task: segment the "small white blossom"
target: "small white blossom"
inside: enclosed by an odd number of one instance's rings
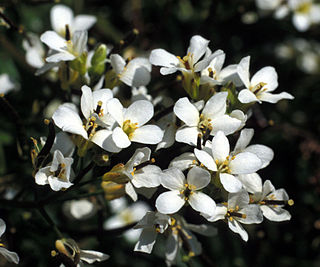
[[[172,214],[178,211],[183,207],[187,201],[193,209],[201,213],[210,216],[214,215],[215,209],[215,201],[207,195],[199,191],[206,187],[210,183],[211,177],[210,173],[205,170],[198,167],[194,167],[189,170],[186,179],[183,173],[179,169],[171,168],[165,171],[163,176],[161,178],[161,185],[170,190],[159,195],[156,201],[155,205],[158,211],[164,214]]]
[[[263,163],[254,153],[248,152],[244,152],[238,153],[234,155],[232,152],[230,154],[230,147],[229,142],[223,132],[219,131],[214,137],[212,141],[211,150],[212,151],[195,149],[195,154],[198,160],[208,169],[215,172],[218,172],[220,180],[223,186],[226,191],[234,193],[239,191],[242,187],[242,183],[235,175],[242,174],[250,174],[255,172],[261,168]]]
[[[18,264],[19,262],[19,255],[18,257],[17,253],[10,251],[9,250],[5,248],[3,243],[0,243],[0,254],[6,258],[9,262],[14,262],[12,263]],[[3,235],[6,229],[6,225],[4,221],[1,218],[0,221],[0,238]]]
[[[132,103],[126,110],[122,105],[118,99],[115,98],[107,102],[107,107],[111,115],[116,121],[119,125],[113,130],[112,137],[115,144],[120,148],[125,148],[130,146],[131,142],[135,142],[147,144],[158,144],[162,140],[163,136],[163,132],[158,126],[154,125],[144,125],[153,117],[154,111],[153,105],[148,101],[144,100],[140,100]]]
[[[74,184],[70,182],[71,167],[73,160],[72,158],[64,157],[62,153],[58,150],[56,150],[53,155],[53,160],[50,166],[42,167],[35,175],[35,182],[39,185],[44,185],[49,184],[52,190],[58,191],[64,188],[68,188]]]
[[[11,91],[18,87],[17,86],[17,85],[13,83],[10,79],[8,74],[1,74],[0,77],[0,94],[6,94]]]
[[[81,14],[74,17],[73,10],[68,7],[64,5],[59,4],[52,7],[50,14],[51,25],[54,31],[58,33],[60,35],[64,37],[66,29],[66,25],[68,25],[71,34],[76,31],[84,31],[89,29],[95,24],[96,20],[95,16],[89,15],[85,15]]]
[[[248,241],[248,234],[242,226],[241,223],[246,224],[261,223],[263,220],[263,216],[258,205],[253,204],[249,204],[249,194],[244,190],[242,190],[237,193],[230,193],[228,197],[228,203],[218,204],[217,206],[215,215],[210,218],[207,218],[208,220],[214,222],[223,219],[227,219],[229,228],[234,232],[239,234],[244,241]]]
[[[265,67],[261,69],[250,79],[249,67],[250,55],[241,60],[237,68],[238,74],[243,83],[246,88],[240,91],[238,97],[239,101],[243,103],[257,102],[262,103],[262,101],[272,103],[276,103],[282,99],[293,99],[294,97],[290,94],[286,92],[283,92],[279,94],[271,94],[278,86],[278,77],[276,72],[274,68],[270,66]]]
[[[201,115],[196,106],[189,101],[187,97],[181,98],[177,101],[174,107],[174,112],[177,117],[185,123],[185,124],[177,130],[176,135],[176,141],[181,142],[196,146],[197,144],[198,135],[200,134],[204,136],[215,135],[219,131],[223,131],[227,135],[233,133],[238,130],[242,123],[241,120],[232,117],[226,114],[226,109],[227,107],[226,102],[228,94],[227,92],[220,92],[211,97],[207,102],[204,107],[201,113]],[[242,113],[241,111],[238,112]]]
[[[150,71],[151,73],[151,65],[147,58],[138,57],[131,60],[127,63],[120,55],[116,54],[112,54],[110,57],[112,67],[118,76],[120,80],[129,86],[137,87],[146,85],[150,82],[151,76]]]

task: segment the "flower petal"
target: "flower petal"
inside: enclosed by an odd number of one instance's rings
[[[259,99],[262,101],[270,103],[276,103],[281,100],[283,99],[287,99],[291,100],[295,98],[290,94],[286,92],[283,92],[279,94],[273,94],[265,92],[264,92],[260,94],[259,95]]]
[[[67,49],[67,45],[66,40],[53,31],[47,31],[40,36],[40,40],[44,43],[49,47],[54,50],[61,52],[65,52]]]
[[[256,96],[256,95],[249,90],[248,89],[244,89],[240,91],[238,95],[238,98],[241,103],[247,103],[256,102],[260,102],[261,104],[261,102]]]
[[[265,83],[267,84],[262,87],[262,90],[266,88],[267,88],[266,91],[269,92],[274,91],[278,86],[278,76],[276,71],[274,67],[268,66],[261,69],[257,72],[255,74],[252,78],[251,81],[251,85],[254,86],[258,85],[261,82]]]
[[[229,154],[230,152],[230,147],[228,139],[222,131],[218,131],[217,133],[212,140],[212,154],[215,160],[218,160],[219,162],[223,162]]]
[[[128,137],[120,127],[116,127],[113,131],[112,136],[112,138],[117,147],[121,148],[125,148],[130,146],[131,144],[131,142]]]
[[[207,102],[202,112],[202,114],[204,114],[206,118],[215,119],[213,118],[219,117],[225,114],[226,110],[226,101],[228,94],[227,92],[219,92],[221,93],[217,93],[210,98]]]
[[[208,40],[198,35],[196,35],[191,38],[189,46],[187,52],[187,54],[190,54],[193,58],[193,63],[194,63],[198,62],[200,58],[204,55],[208,46],[209,42]]]
[[[198,132],[199,134],[198,128],[194,126],[194,127],[183,126],[177,130],[175,138],[177,142],[180,142],[188,144],[194,146],[198,145],[197,144]]]
[[[91,88],[85,85],[81,87],[82,94],[81,99],[81,109],[82,113],[87,120],[88,120],[94,109],[93,104],[93,96]]]
[[[249,72],[250,56],[246,56],[248,57],[242,58],[237,67],[237,71],[239,76],[246,88],[248,88],[250,87]]]
[[[90,250],[80,250],[80,259],[84,261],[89,264],[91,264],[95,262],[96,261],[100,262],[108,259],[110,256],[101,252]]]
[[[145,125],[141,127],[140,127],[134,131],[130,137],[130,141],[135,142],[147,144],[157,144],[162,141],[163,135],[164,134],[162,130],[158,126],[154,125]]]
[[[191,207],[195,210],[199,212],[206,217],[210,217],[214,215],[215,211],[216,205],[215,201],[210,197],[207,195],[201,192],[199,192],[193,191],[193,192],[189,197],[188,201]]]
[[[240,191],[242,187],[242,183],[234,176],[230,174],[224,173],[220,173],[220,180],[225,190],[231,193],[235,193]]]
[[[152,49],[149,59],[150,63],[156,66],[161,66],[176,69],[175,67],[177,67],[180,65],[179,62],[178,58],[174,55],[170,53],[163,49],[154,49],[153,51]]]
[[[112,136],[113,132],[109,130],[104,129],[96,132],[90,140],[94,143],[102,148],[108,152],[117,153],[121,151],[121,148],[118,147],[113,140]]]
[[[165,192],[161,194],[160,194],[156,200],[155,206],[160,213],[167,214],[172,214],[180,210],[186,201],[180,196],[180,192],[178,190],[174,190],[172,191]]]
[[[232,174],[250,174],[255,172],[260,169],[262,165],[262,161],[254,154],[249,152],[244,152],[237,154],[234,159],[230,161],[229,166],[230,169]]]
[[[239,234],[244,241],[248,241],[248,234],[245,230],[237,220],[231,220],[233,221],[228,220],[228,225],[230,229],[234,232]]]
[[[53,6],[50,12],[50,17],[51,25],[54,31],[60,34],[63,34],[65,31],[65,25],[67,25],[71,26],[73,19],[73,13],[72,9],[64,5],[58,4],[60,5],[57,5]]]
[[[176,168],[169,168],[163,172],[163,176],[161,176],[161,182],[162,186],[168,189],[173,190],[180,190],[183,188],[186,181],[186,179],[182,171]]]
[[[194,153],[199,161],[208,169],[212,171],[217,171],[217,167],[215,162],[212,156],[210,155],[206,152],[202,150],[194,149]]]
[[[248,152],[255,154],[262,162],[262,164],[261,168],[263,168],[269,165],[270,161],[273,159],[274,155],[274,153],[272,149],[266,146],[257,144],[258,145],[252,145],[248,147],[243,151]]]
[[[140,100],[133,102],[124,113],[124,121],[128,120],[132,123],[138,123],[138,127],[142,126],[152,118],[154,113],[154,108],[152,103],[146,100]]]
[[[207,186],[210,182],[211,180],[211,176],[209,172],[199,167],[195,166],[196,167],[191,168],[188,173],[187,176],[187,180],[188,184],[193,185],[197,188],[194,190],[200,190]]]
[[[241,152],[247,147],[251,140],[254,134],[254,129],[248,128],[242,130],[238,139],[235,146],[234,151],[236,153]]]
[[[191,126],[197,126],[199,122],[199,112],[196,107],[192,104],[190,102],[188,98],[186,97],[182,98],[180,98],[175,104],[173,109],[176,116],[186,124],[186,125]]]
[[[139,238],[139,240],[136,244],[134,248],[134,251],[137,251],[146,253],[150,254],[156,241],[157,233],[155,230],[155,229],[150,228],[152,229],[143,229]]]
[[[122,105],[118,99],[117,98],[113,98],[107,102],[107,107],[108,111],[111,115],[117,122],[121,127],[122,127],[124,120],[123,115],[124,109]]]
[[[84,31],[89,29],[95,24],[97,20],[95,16],[87,15],[78,15],[74,18],[72,26],[72,31]]]

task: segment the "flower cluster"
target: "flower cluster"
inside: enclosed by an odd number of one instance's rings
[[[133,229],[140,229],[141,233],[133,250],[150,254],[159,234],[165,234],[167,241],[165,256],[168,266],[177,263],[182,252],[191,257],[201,254],[201,244],[193,232],[209,236],[215,235],[217,231],[212,226],[218,219],[226,222],[231,231],[237,233],[246,242],[249,236],[242,224],[259,224],[265,219],[278,222],[287,220],[291,217],[285,206],[294,204],[284,189],[275,189],[270,180],[263,181],[257,172],[269,165],[275,155],[272,149],[262,144],[250,144],[255,130],[246,127],[253,105],[266,102],[274,104],[283,99],[294,99],[288,92],[274,93],[278,86],[278,76],[274,66],[263,67],[254,74],[250,74],[250,56],[245,56],[237,63],[224,67],[226,55],[221,48],[213,52],[209,47],[209,40],[197,35],[192,37],[185,56],[176,56],[163,49],[154,49],[148,54],[126,58],[119,47],[100,44],[90,51],[88,43],[88,31],[96,21],[95,17],[87,15],[74,16],[72,10],[62,5],[56,5],[51,11],[52,31],[47,31],[40,36],[30,35],[31,43],[24,42],[27,63],[37,68],[36,74],[59,83],[68,100],[57,107],[49,121],[49,133],[47,138],[42,138],[40,143],[33,139],[35,147],[31,153],[35,181],[39,190],[51,188],[56,196],[60,196],[92,182],[91,190],[97,190],[96,181],[100,181],[106,201],[114,202],[127,194],[136,206],[119,205],[104,223],[104,231],[136,223]],[[51,253],[66,264],[71,261],[75,265],[105,260],[110,256],[100,252],[81,250],[73,239],[59,237],[55,244],[56,250]],[[160,67],[160,75],[175,75],[186,93],[175,98],[161,93],[157,95],[148,89],[152,67]],[[88,198],[78,201],[68,202],[64,209],[74,221],[93,216],[101,206]],[[293,1],[289,1],[290,7],[299,12],[303,9],[313,10],[312,2],[305,0],[302,8]],[[207,223],[198,225],[187,223],[187,210]],[[307,21],[300,16],[294,20],[302,31],[315,21]],[[80,181],[91,169],[95,169],[93,180]],[[16,263],[18,258],[4,249],[3,254]],[[150,207],[137,202],[148,199]],[[168,152],[169,147],[176,148],[171,156]],[[54,126],[62,131],[55,135]],[[42,43],[49,48],[47,54]],[[123,46],[130,38],[121,41]],[[158,162],[159,158],[167,158],[162,162]],[[258,1],[260,7],[265,1]],[[85,169],[83,162],[89,162]],[[131,34],[138,34],[135,29]]]

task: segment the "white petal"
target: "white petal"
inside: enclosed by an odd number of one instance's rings
[[[122,128],[122,126],[124,121],[123,114],[124,110],[122,105],[118,99],[117,98],[113,98],[107,102],[107,107],[108,111],[111,115],[118,123]]]
[[[176,67],[169,68],[165,67],[161,67],[163,68],[160,68],[160,72],[162,75],[166,75],[174,73],[178,70]]]
[[[145,125],[135,130],[130,137],[131,142],[135,142],[147,144],[157,144],[162,141],[163,135],[163,131],[158,126],[154,125]]]
[[[129,181],[128,183],[126,183],[125,187],[125,191],[128,196],[130,196],[130,197],[133,201],[137,201],[138,197],[136,192],[133,186]]]
[[[234,151],[235,153],[241,152],[247,147],[251,140],[254,134],[254,129],[248,128],[242,130],[235,146]]]
[[[64,131],[67,132],[79,135],[81,135],[83,138],[88,139],[87,134],[83,127],[83,124],[78,114],[72,109],[69,106],[65,105],[61,105],[55,112],[52,117],[52,120],[53,118],[55,124]]]
[[[131,142],[128,137],[120,127],[116,127],[113,131],[112,136],[112,138],[117,147],[121,148],[125,148],[131,145]]]
[[[77,15],[74,19],[72,26],[72,31],[84,31],[89,29],[95,24],[97,20],[96,17],[89,15]]]
[[[268,89],[265,91],[269,92],[274,91],[278,86],[278,76],[276,71],[274,67],[273,67],[268,66],[261,69],[252,77],[251,81],[251,85],[254,86],[255,86],[261,82],[267,83],[266,84],[263,88],[262,86],[262,90],[266,88]]]
[[[134,175],[132,181],[133,185],[138,188],[143,187],[151,188],[156,187],[160,185],[161,176],[163,175],[161,170],[158,166],[152,165],[148,165],[137,171]]]
[[[66,40],[53,31],[47,31],[41,35],[40,40],[52,49],[57,51],[62,52],[66,51],[67,47],[67,45]]]
[[[73,19],[73,11],[68,7],[64,5],[57,5],[53,6],[50,12],[50,19],[53,30],[60,34],[63,34],[65,31],[65,26],[66,24],[70,26],[71,26]]]
[[[194,153],[199,161],[207,168],[212,171],[217,171],[217,167],[215,162],[212,156],[210,155],[206,152],[202,150],[195,149],[194,152]]]
[[[120,79],[122,81],[126,84],[130,86],[138,87],[147,85],[150,81],[151,77],[150,71],[151,73],[151,65],[147,59],[145,58],[136,58],[128,62],[126,67],[121,74]]]
[[[200,61],[196,64],[195,64],[194,68],[194,72],[200,72],[206,68],[207,68],[210,62],[215,58],[220,55],[224,53],[222,50],[218,50],[216,51],[212,54],[210,56],[206,57]]]
[[[18,264],[19,262],[19,255],[18,257],[17,253],[10,251],[3,247],[0,247],[0,254],[4,256],[9,262],[14,262],[12,263]]]
[[[261,102],[256,96],[256,95],[249,90],[248,89],[244,89],[240,91],[238,95],[238,98],[241,103],[246,103],[257,102]]]
[[[95,208],[94,207],[93,203],[85,199],[81,199],[83,200],[75,200],[70,202],[70,212],[73,217],[79,220],[89,218],[93,213]]]
[[[81,99],[81,109],[82,113],[86,119],[89,119],[90,116],[93,112],[94,107],[93,106],[93,97],[91,88],[85,85],[81,87],[82,94]]]
[[[172,191],[165,192],[161,194],[160,194],[156,200],[155,206],[160,213],[167,214],[172,214],[180,210],[186,201],[180,196],[180,192],[178,190],[174,190]]]
[[[117,147],[117,146],[113,140],[112,135],[113,132],[108,130],[103,129],[96,132],[92,138],[90,140],[108,152],[117,153],[121,151],[121,148]]]
[[[194,154],[190,152],[186,152],[175,158],[170,162],[169,167],[170,168],[177,168],[183,171],[187,169],[192,165],[193,165],[194,160],[196,160],[196,158]]]
[[[39,185],[43,185],[48,184],[48,176],[51,175],[50,168],[52,167],[48,166],[40,169],[39,170],[35,175],[35,182]]]
[[[175,138],[177,142],[180,142],[188,144],[194,146],[198,145],[197,144],[198,132],[199,134],[198,128],[194,126],[194,127],[183,126],[177,130]]]
[[[310,26],[311,22],[309,17],[308,14],[299,14],[295,13],[292,18],[292,21],[297,30],[302,32],[307,31]]]
[[[170,147],[174,144],[175,140],[175,136],[177,128],[175,125],[171,124],[170,125],[170,126],[166,128],[161,142],[157,145],[156,151],[162,149],[162,148],[166,148]]]
[[[138,126],[142,126],[152,118],[154,113],[154,109],[152,103],[148,101],[144,100],[138,100],[131,104],[125,112],[124,115],[124,121],[128,120],[132,123],[138,123]]]
[[[248,234],[241,225],[241,224],[236,221],[238,220],[231,220],[233,221],[228,220],[228,225],[230,229],[234,232],[239,234],[244,241],[248,241]]]
[[[227,92],[219,92],[221,93],[217,93],[208,100],[202,112],[202,114],[204,114],[206,118],[211,118],[211,119],[224,115],[226,111],[226,101],[228,94]]]
[[[161,182],[162,186],[168,189],[173,190],[180,190],[184,188],[184,185],[186,181],[186,179],[182,171],[176,168],[172,168],[168,169],[163,172],[163,176],[161,176]]]
[[[249,201],[250,200],[249,195],[245,190],[242,190],[236,193],[230,193],[228,197],[228,208],[234,209],[237,206],[241,207],[239,208],[245,207],[248,205]]]
[[[258,193],[262,192],[262,180],[260,176],[256,173],[251,173],[253,174],[245,174],[237,175],[237,177],[241,182],[244,188],[250,193]]]
[[[88,32],[86,31],[77,31],[73,34],[72,39],[73,45],[73,49],[74,53],[81,55],[85,50],[86,48],[88,37]]]
[[[94,263],[96,261],[100,262],[108,259],[109,257],[110,256],[101,252],[89,250],[80,250],[80,259],[90,264]]]
[[[232,174],[250,174],[255,172],[260,169],[262,165],[262,161],[254,154],[249,152],[243,152],[238,154],[237,154],[234,159],[230,161],[229,166]]]
[[[242,187],[242,183],[234,176],[230,174],[222,173],[220,173],[220,180],[225,190],[231,193],[235,193],[240,191]]]
[[[222,131],[225,135],[228,135],[233,133],[239,129],[241,127],[242,121],[237,118],[234,118],[228,115],[223,115],[223,116],[213,119],[211,122],[213,126],[213,128],[210,134],[213,135],[215,135],[218,131]]]
[[[173,233],[169,235],[166,242],[166,249],[165,254],[166,262],[167,266],[170,266],[175,263],[176,257],[177,259],[177,255],[179,248],[179,238],[178,234],[171,232]]]
[[[156,66],[161,66],[171,68],[177,67],[179,66],[179,62],[178,58],[174,55],[170,53],[163,49],[154,49],[153,51],[152,49],[149,59],[150,63]]]
[[[57,191],[58,191],[64,188],[68,188],[74,184],[68,181],[64,181],[59,179],[60,178],[50,176],[48,179],[48,181],[52,190]]]
[[[273,192],[275,191],[275,187],[272,184],[270,180],[266,180],[263,185],[262,198],[263,199],[268,195]]]
[[[291,219],[291,217],[290,213],[286,210],[279,207],[274,207],[265,205],[261,205],[260,207],[263,213],[263,217],[264,215],[268,220],[273,221],[279,222],[282,221],[286,221]]]
[[[246,56],[248,57],[243,58],[240,62],[237,67],[237,71],[239,76],[243,83],[246,87],[247,88],[251,87],[250,86],[250,82],[249,77],[250,76],[249,72],[250,56]]]
[[[57,63],[61,61],[70,61],[75,59],[76,57],[70,53],[66,51],[61,52],[57,53],[56,53],[46,58],[46,61],[50,63]]]
[[[272,149],[266,146],[257,144],[258,145],[252,145],[246,148],[244,151],[253,153],[254,154],[262,161],[262,165],[261,168],[263,168],[267,166],[273,158],[274,157],[274,153]]]
[[[290,94],[286,92],[283,92],[279,94],[273,94],[265,92],[264,92],[260,94],[259,95],[259,99],[262,101],[270,103],[276,103],[281,100],[284,99],[289,99],[291,100],[295,98]]]
[[[117,54],[112,54],[110,57],[112,67],[116,73],[116,74],[120,74],[123,71],[126,64],[125,60],[119,55]]]
[[[152,229],[143,229],[143,230],[139,238],[139,240],[136,244],[134,248],[134,251],[137,251],[146,253],[150,254],[156,241],[157,233],[155,230],[155,229],[150,228]]]
[[[194,190],[200,190],[207,186],[210,182],[211,180],[211,176],[209,172],[199,167],[196,166],[192,168],[188,171],[187,178],[188,184],[193,185],[197,188]]]
[[[216,228],[206,224],[197,225],[193,224],[186,223],[186,228],[187,228],[193,232],[206,236],[213,236],[217,235],[217,230]],[[216,211],[215,209],[215,213],[216,215]]]
[[[175,104],[173,109],[176,116],[186,124],[186,125],[191,126],[197,126],[199,122],[199,112],[196,107],[192,104],[190,102],[187,97],[183,97],[185,98],[180,98]]]
[[[214,215],[216,206],[215,201],[207,195],[201,192],[199,192],[193,191],[193,192],[189,197],[188,201],[190,205],[194,210],[198,211],[203,215],[210,217]]]
[[[6,225],[3,219],[0,218],[0,237],[3,235],[6,229]]]
[[[215,160],[218,160],[219,162],[223,162],[229,154],[230,152],[230,147],[228,139],[222,131],[219,131],[214,137],[212,141],[212,154]]]
[[[196,35],[192,37],[190,41],[190,44],[187,51],[188,55],[190,53],[191,57],[193,54],[193,63],[196,63],[205,53],[209,43],[209,41],[198,35]]]
[[[263,220],[263,215],[260,209],[259,205],[251,204],[250,204],[239,210],[239,213],[244,214],[246,218],[237,218],[238,221],[245,224],[254,224],[261,223]]]

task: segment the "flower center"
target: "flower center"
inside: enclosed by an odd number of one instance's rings
[[[263,87],[266,85],[267,85],[267,83],[261,82],[259,83],[258,84],[254,86],[250,86],[249,90],[253,93],[256,94],[262,93],[262,92],[267,90],[268,89]]]
[[[217,75],[216,71],[212,71],[214,70],[210,67],[206,70],[208,70],[208,75],[209,77],[215,79],[213,80],[217,80]]]
[[[311,3],[310,2],[306,2],[301,4],[300,4],[296,10],[296,12],[306,14],[310,12],[311,7]]]
[[[211,121],[211,119],[210,118],[206,118],[203,113],[202,115],[201,113],[200,117],[200,121],[198,125],[199,130],[201,131],[204,136],[209,135],[213,128]]]
[[[126,133],[129,138],[129,140],[132,136],[134,132],[138,127],[138,123],[131,123],[131,121],[129,120],[125,120],[127,121],[124,121],[122,128],[125,133]]]
[[[193,185],[189,184],[185,183],[187,184],[184,184],[184,189],[180,190],[180,195],[186,200],[184,201],[188,201],[190,196],[194,193],[192,192],[197,188]]]
[[[188,70],[192,70],[191,69],[193,66],[193,54],[188,53],[187,55],[182,58],[179,56],[176,57],[179,59],[181,67],[183,67]]]
[[[53,176],[65,181],[69,181],[68,180],[66,176],[66,165],[64,163],[60,163],[58,166],[57,170],[54,173],[53,171]]]
[[[103,101],[98,101],[96,109],[93,111],[100,117],[104,116],[104,109],[101,109],[103,103],[101,102]]]
[[[233,221],[234,217],[241,218],[245,219],[246,218],[246,214],[241,213],[237,212],[239,211],[239,206],[236,206],[235,209],[228,209],[227,214],[226,213],[227,218],[231,221]]]
[[[95,133],[95,131],[98,126],[98,124],[94,121],[96,121],[96,117],[92,116],[89,120],[86,125],[83,125],[83,126],[85,129],[88,135],[88,138],[91,138]]]
[[[235,156],[232,156],[230,159],[230,156],[227,156],[225,160],[223,162],[219,162],[218,160],[215,161],[217,165],[218,171],[220,173],[231,173],[231,171],[229,165],[230,161],[234,160],[235,158]]]

